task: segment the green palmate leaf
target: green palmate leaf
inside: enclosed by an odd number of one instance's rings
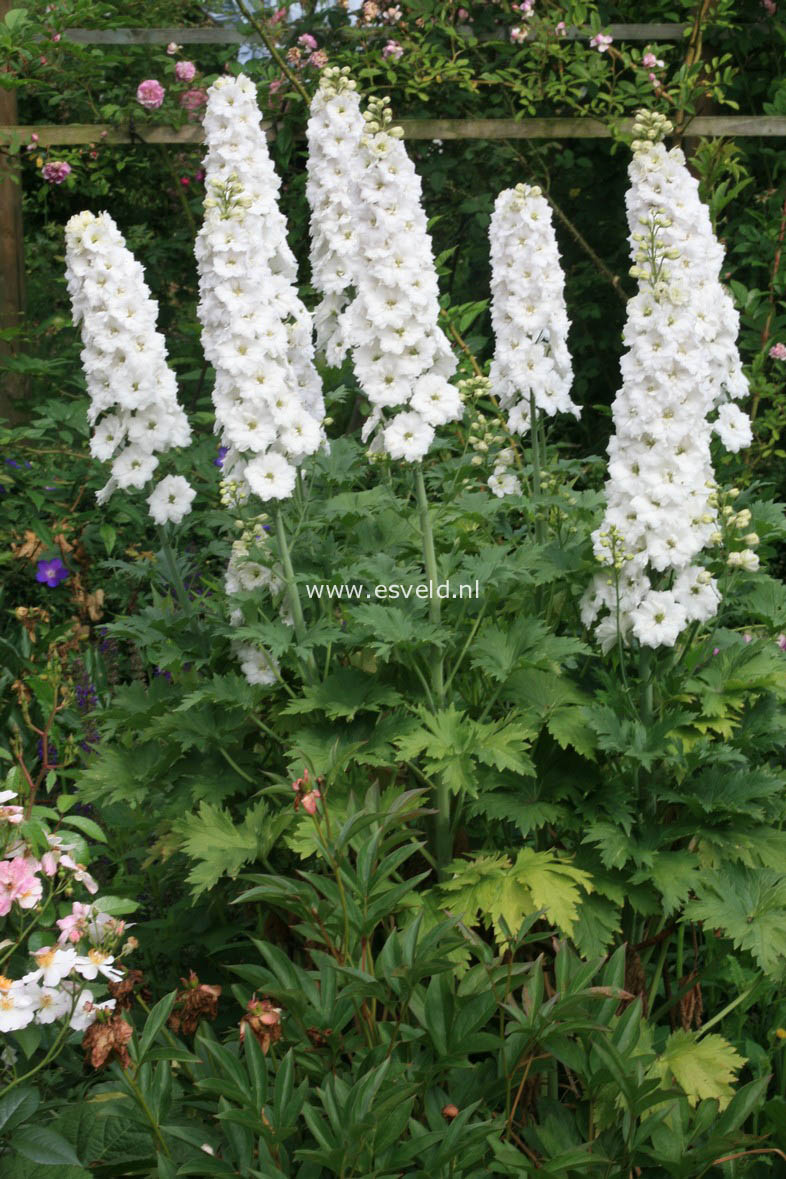
[[[536,799],[530,800],[522,799],[519,794],[508,793],[501,790],[491,791],[485,789],[469,805],[467,813],[471,816],[482,814],[492,819],[511,822],[516,826],[524,837],[546,825],[555,823],[565,812],[563,807]]]
[[[665,913],[670,913],[677,909],[691,894],[696,888],[699,880],[700,868],[698,857],[693,853],[686,850],[680,851],[657,853],[649,869],[632,877],[635,883],[651,880],[661,894]]]
[[[272,815],[264,802],[259,803],[247,812],[242,824],[236,824],[228,811],[202,801],[197,814],[192,814],[175,824],[175,832],[182,842],[182,849],[188,857],[197,862],[190,872],[188,878],[195,896],[214,886],[223,874],[234,878],[243,866],[250,861],[264,857],[292,820],[292,813],[288,810]]]
[[[582,890],[589,894],[593,886],[588,873],[556,858],[551,851],[538,852],[524,848],[513,863],[503,853],[481,856],[472,861],[455,861],[447,869],[454,874],[439,887],[445,907],[468,923],[474,923],[479,917],[493,925],[498,941],[506,940],[505,925],[513,934],[519,929],[525,919],[540,911],[565,934],[572,935],[582,900]]]
[[[696,886],[697,898],[686,905],[685,914],[690,920],[704,922],[709,929],[721,929],[733,942],[736,948],[749,951],[764,971],[772,977],[781,977],[786,969],[786,879],[781,872],[769,868],[753,869],[738,865],[732,865],[716,871],[703,871]]]
[[[716,1099],[721,1110],[728,1105],[734,1093],[732,1086],[739,1071],[746,1062],[733,1046],[720,1035],[710,1034],[698,1039],[696,1034],[679,1030],[671,1034],[664,1049],[651,1068],[651,1074],[660,1077],[665,1088],[675,1083],[683,1090],[692,1106],[703,1100]]]
[[[422,755],[425,769],[430,775],[441,775],[453,792],[464,790],[474,794],[477,788],[476,761],[501,771],[508,770],[519,775],[532,776],[535,769],[526,751],[534,732],[530,726],[517,720],[483,723],[471,719],[463,712],[452,706],[435,714],[421,708],[422,726],[402,735],[396,742],[401,758],[412,761]]]
[[[302,697],[289,703],[283,710],[286,714],[301,714],[320,711],[329,719],[345,718],[351,720],[361,711],[377,712],[400,703],[401,697],[393,687],[384,685],[375,677],[353,668],[343,668],[329,676],[323,682],[303,688]]]
[[[572,934],[572,938],[581,954],[589,960],[605,955],[615,936],[621,929],[621,909],[609,899],[596,895],[591,895],[581,899],[582,903]]]
[[[464,713],[452,707],[433,714],[424,709],[418,710],[423,722],[422,726],[407,734],[402,735],[396,742],[400,757],[405,760],[413,760],[423,754],[425,770],[430,774],[441,774],[451,790],[457,792],[463,789],[474,792],[476,784],[473,756],[475,750],[472,724],[467,722]]]

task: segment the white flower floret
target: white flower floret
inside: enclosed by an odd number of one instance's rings
[[[260,685],[269,686],[275,683],[278,678],[276,665],[264,651],[249,644],[237,645],[236,653],[240,661],[241,669],[248,682],[253,685]]]
[[[112,998],[96,1005],[92,992],[88,989],[84,989],[79,994],[69,1024],[70,1028],[77,1031],[84,1031],[93,1024],[99,1011],[111,1011],[115,1009],[116,1000]]]
[[[753,439],[751,418],[734,403],[726,403],[719,408],[717,419],[713,427],[726,449],[733,453],[751,445]]]
[[[521,485],[517,476],[512,472],[504,467],[498,467],[488,479],[488,486],[495,496],[502,498],[509,495],[521,495]]]
[[[270,452],[262,456],[252,459],[245,467],[245,478],[251,490],[263,500],[280,499],[288,498],[294,489],[296,480],[296,469],[282,454]]]
[[[688,620],[686,611],[671,591],[650,591],[630,614],[632,630],[635,636],[643,646],[655,647],[660,646],[673,646]]]
[[[383,434],[385,451],[394,459],[403,459],[408,462],[420,461],[427,453],[434,437],[434,427],[428,424],[417,412],[405,412],[396,415],[385,429]]]
[[[122,971],[112,965],[115,958],[97,947],[92,947],[85,956],[78,956],[74,964],[74,969],[84,978],[89,981],[96,979],[99,973],[111,981],[119,981],[123,976]]]
[[[33,1021],[35,1014],[35,1008],[33,1000],[27,990],[23,985],[4,976],[0,976],[0,1032],[5,1033],[20,1030],[28,1025]]]
[[[178,523],[191,511],[191,505],[196,493],[184,477],[168,475],[156,487],[147,500],[151,517],[157,524]]]
[[[54,946],[42,948],[33,954],[38,969],[25,976],[25,981],[41,981],[43,986],[51,988],[58,987],[62,980],[72,973],[75,967],[78,955],[74,949],[64,949]]]
[[[43,1024],[48,1024],[54,1022],[70,1011],[72,999],[64,990],[45,986],[28,992],[33,1000],[36,1022]]]

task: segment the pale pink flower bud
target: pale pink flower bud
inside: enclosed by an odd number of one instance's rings
[[[768,354],[771,359],[783,361],[786,360],[786,344],[779,342],[771,347]]]

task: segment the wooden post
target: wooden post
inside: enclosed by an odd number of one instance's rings
[[[25,302],[21,170],[18,157],[0,151],[0,329],[8,329],[20,326]],[[16,353],[16,342],[0,339],[0,418],[18,420],[20,416],[18,400],[25,391],[25,382],[19,374],[1,371],[3,360]],[[0,126],[17,124],[16,90],[0,89]],[[0,21],[14,5],[14,0],[0,0]]]

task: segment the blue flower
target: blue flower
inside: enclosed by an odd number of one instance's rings
[[[69,572],[63,563],[59,558],[54,558],[48,561],[44,560],[38,562],[37,567],[36,580],[41,583],[48,585],[51,589],[55,587],[70,576]]]
[[[223,468],[224,459],[228,451],[228,447],[220,446],[218,452],[217,458],[213,460],[213,464],[220,468]]]

